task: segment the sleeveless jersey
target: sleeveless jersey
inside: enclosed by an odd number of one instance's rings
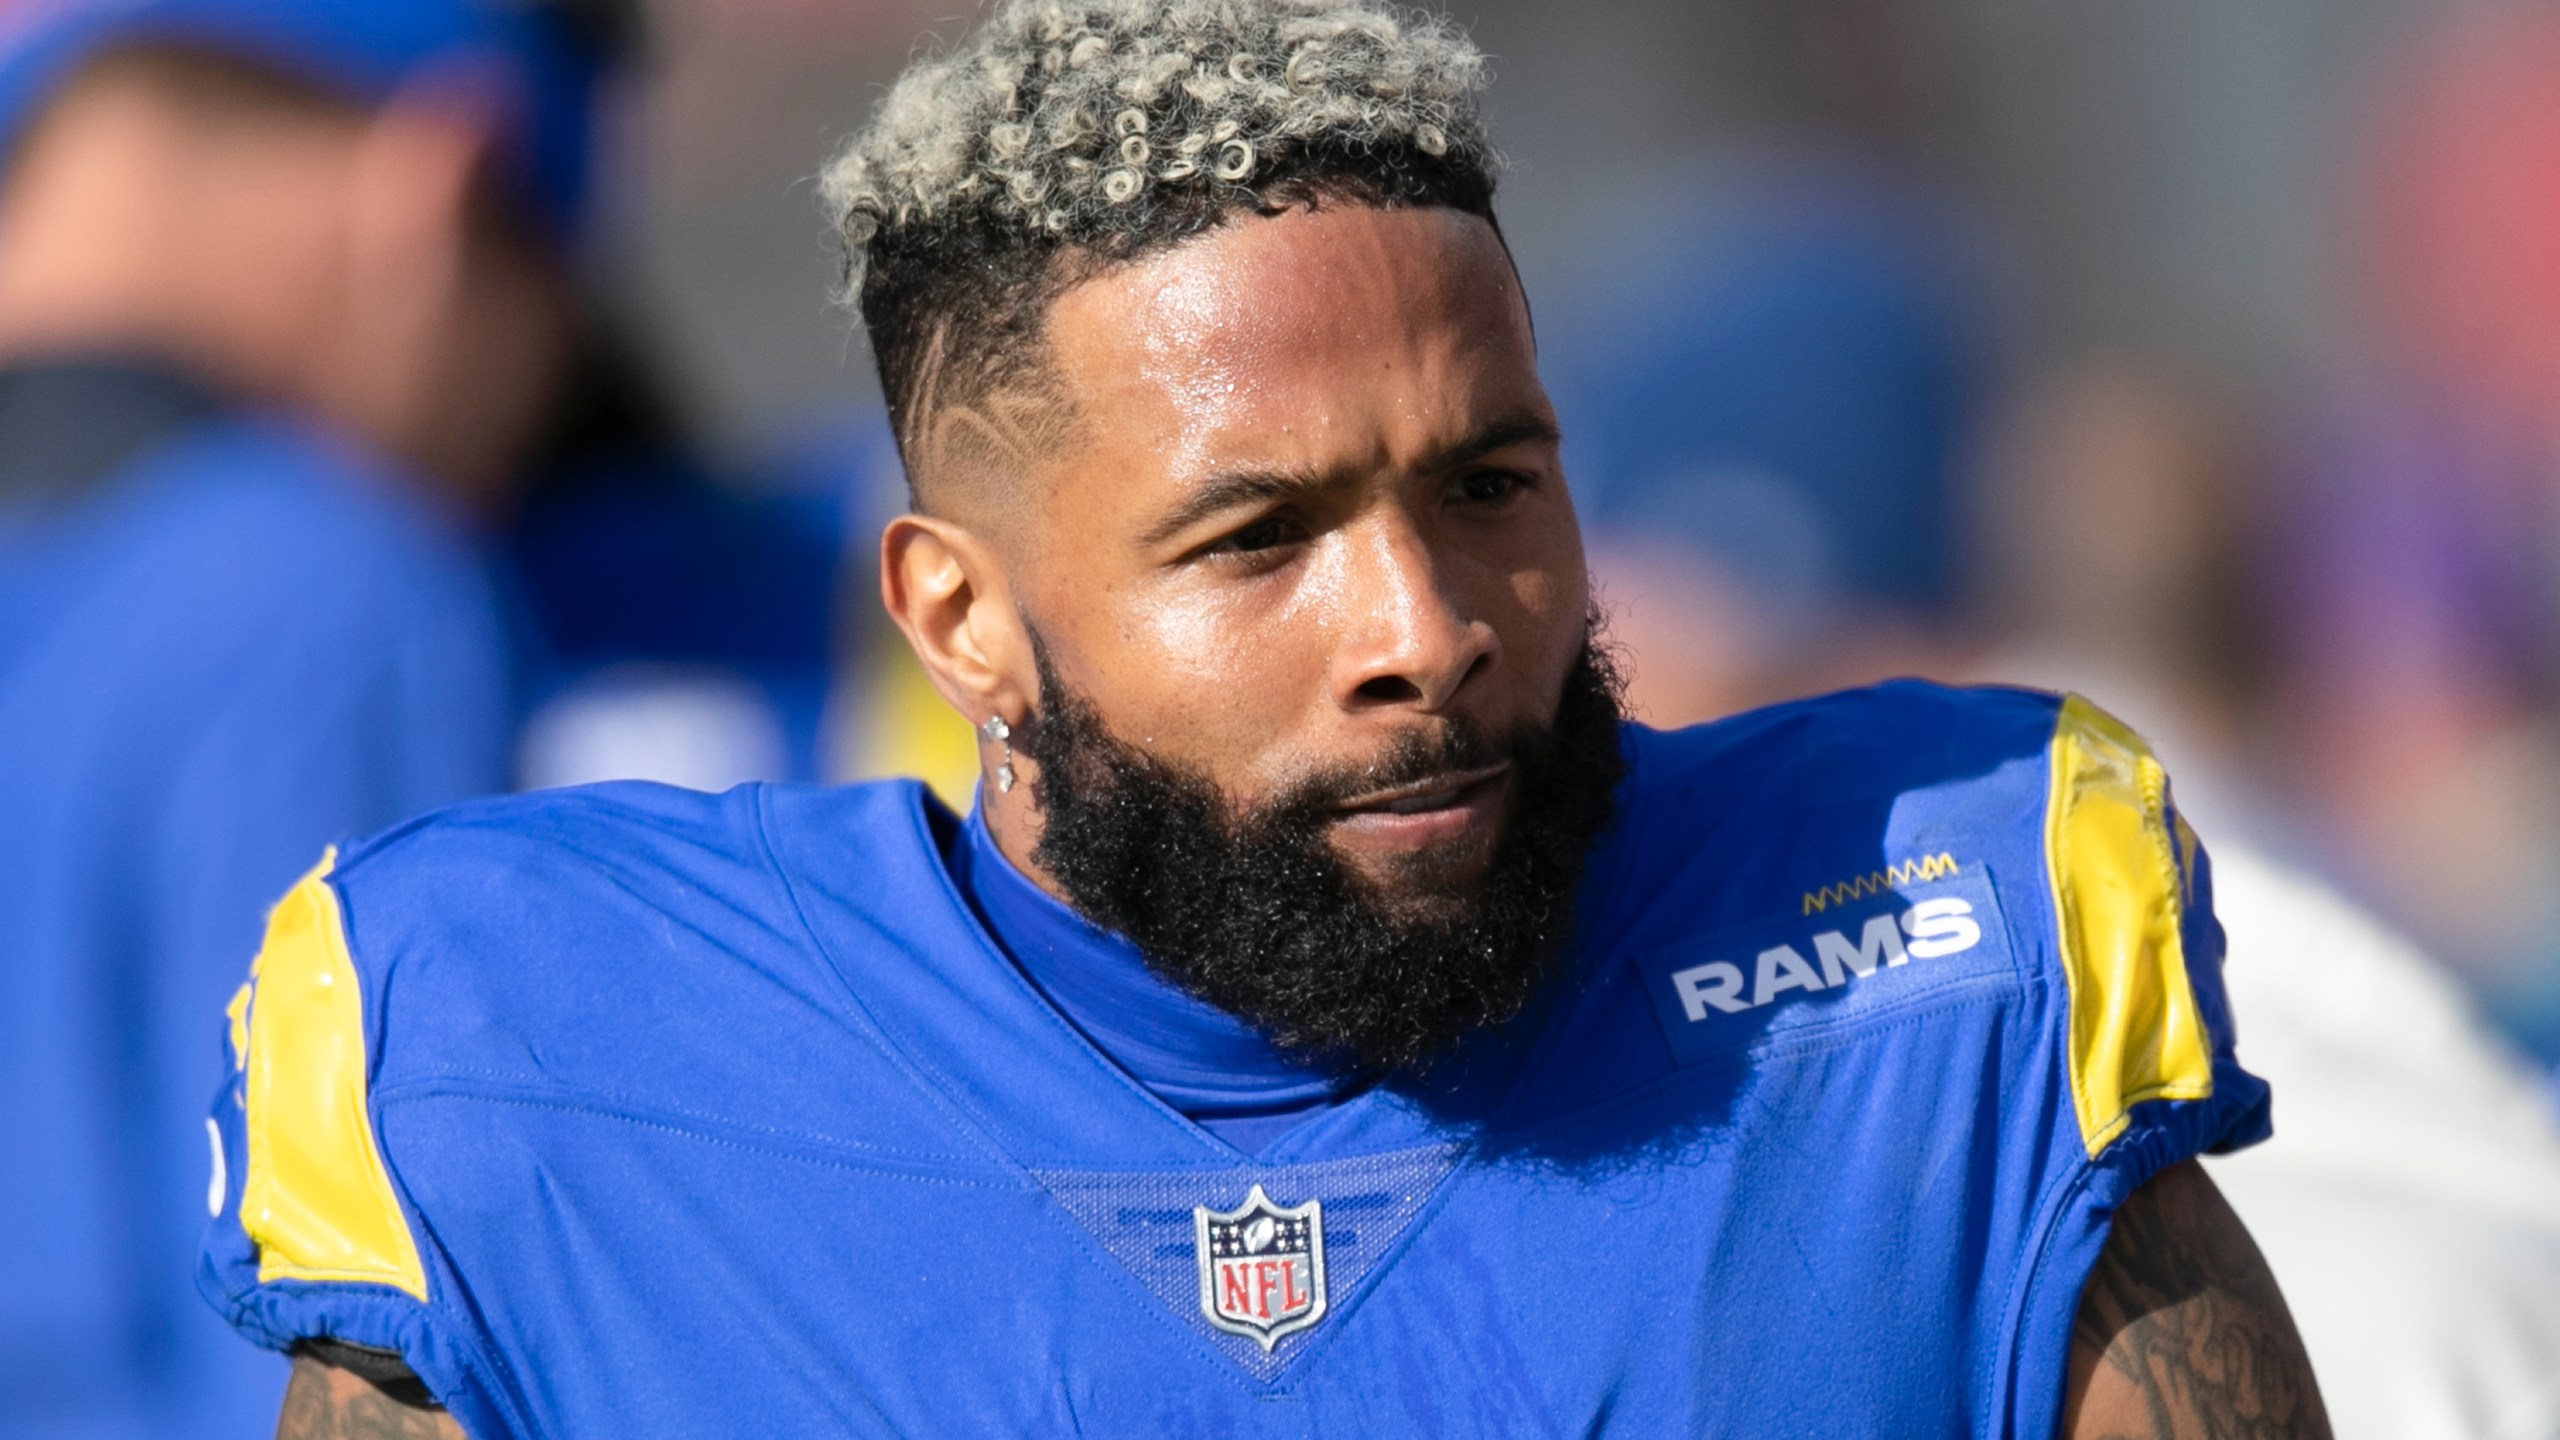
[[[2163,1165],[2267,1134],[2267,1090],[2234,1063],[2206,862],[2140,740],[2082,700],[1897,682],[1669,734],[1630,726],[1618,820],[1592,856],[1564,975],[1541,1005],[1415,1078],[1374,1087],[1248,1156],[1177,1114],[1097,1054],[990,943],[943,864],[957,822],[911,783],[698,794],[620,785],[470,804],[409,825],[327,862],[284,900],[228,1023],[233,1070],[216,1108],[224,1155],[199,1285],[238,1328],[270,1347],[318,1336],[398,1351],[476,1439],[610,1435],[1634,1436],[2047,1435],[2056,1423],[2072,1316],[2117,1204]]]

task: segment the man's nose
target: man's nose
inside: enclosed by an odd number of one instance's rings
[[[1410,525],[1396,520],[1369,528],[1352,539],[1344,570],[1345,642],[1336,659],[1336,700],[1347,710],[1399,707],[1432,714],[1448,708],[1471,681],[1499,664],[1502,643],[1491,624],[1477,616],[1448,582],[1447,567],[1437,563],[1423,537]]]

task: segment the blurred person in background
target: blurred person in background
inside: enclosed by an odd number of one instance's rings
[[[2288,448],[2275,554],[2283,667],[2279,678],[2295,786],[2318,816],[2329,859],[2456,965],[2543,1063],[2560,1062],[2560,19],[2547,8],[2497,4],[2450,13],[2389,59],[2351,156],[2357,348],[2315,419]]]
[[[2125,718],[2179,760],[2185,802],[2219,835],[2238,825],[2260,835],[2281,824],[2281,801],[2255,782],[2254,729],[2264,701],[2266,648],[2252,591],[2257,460],[2240,417],[2224,413],[2200,384],[2185,383],[2167,365],[2115,358],[2058,363],[2027,374],[1985,415],[1963,506],[1976,570],[1967,607],[1989,648],[1969,661],[1972,670],[2022,683],[2101,686],[2124,699]]]
[[[1958,492],[1991,367],[1993,339],[1976,240],[1947,198],[1839,154],[1773,154],[1693,166],[1689,183],[1658,186],[1590,267],[1599,280],[1554,313],[1545,354],[1587,514],[1594,569],[1618,639],[1643,658],[1631,681],[1630,704],[1654,724],[1684,724],[1884,675],[1942,671],[1965,571]]]
[[[503,536],[503,563],[520,610],[527,711],[517,749],[517,779],[524,789],[637,778],[714,791],[751,780],[817,780],[840,765],[830,710],[864,708],[868,677],[857,670],[831,695],[847,557],[848,474],[864,474],[856,456],[788,450],[779,459],[733,466],[710,459],[638,325],[617,313],[630,302],[621,282],[591,281],[577,364],[528,490]]]
[[[0,621],[0,978],[8,1026],[0,1073],[12,1098],[0,1217],[26,1237],[0,1317],[0,1429],[14,1435],[249,1436],[270,1426],[284,1367],[232,1343],[191,1292],[189,1258],[205,1204],[204,1015],[222,1010],[272,897],[328,843],[510,780],[515,694],[502,609],[469,530],[507,512],[575,360],[569,256],[587,206],[591,120],[611,41],[609,12],[467,0],[144,0],[17,5],[0,27]]]

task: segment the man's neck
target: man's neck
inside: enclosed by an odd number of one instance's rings
[[[1099,1050],[1165,1103],[1249,1154],[1260,1150],[1307,1118],[1345,1097],[1342,1087],[1330,1077],[1285,1057],[1245,1023],[1182,992],[1154,972],[1130,941],[1086,922],[1067,903],[1044,891],[997,849],[983,808],[972,815],[951,856],[956,877],[982,922],[1035,987]]]
[[[1035,856],[1045,826],[1030,777],[1033,769],[1027,757],[1015,752],[1008,759],[1018,779],[1009,787],[1001,787],[992,780],[982,780],[972,827],[982,830],[987,840],[1021,877],[1062,904],[1073,905],[1063,886]]]

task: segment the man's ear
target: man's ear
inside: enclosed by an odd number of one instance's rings
[[[1028,633],[993,548],[967,528],[935,517],[907,514],[890,521],[881,538],[881,599],[938,691],[974,728],[998,717],[1014,728],[1025,724],[1037,700],[1037,676]]]
[[[467,258],[477,196],[497,161],[500,129],[496,102],[457,85],[417,83],[368,115],[354,150],[348,189],[358,283],[376,289],[419,290],[433,296],[458,287]]]
[[[423,90],[398,94],[366,117],[348,155],[347,182],[343,188],[345,255],[337,341],[313,383],[334,415],[425,470],[435,471],[451,443],[427,398],[435,391],[468,283],[476,193],[497,154],[496,114],[459,92]]]

